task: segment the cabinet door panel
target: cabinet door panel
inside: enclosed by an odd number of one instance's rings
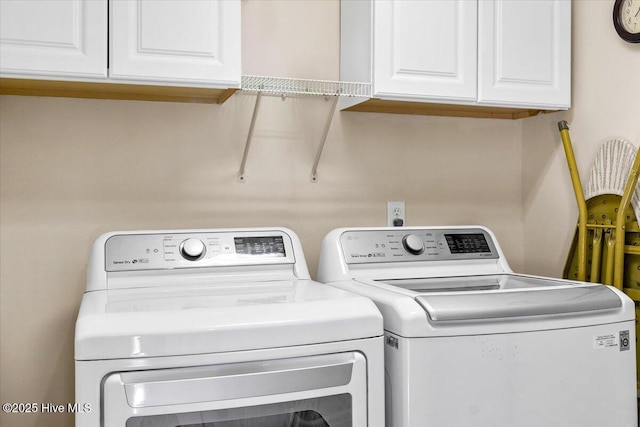
[[[0,5],[0,70],[5,76],[13,74],[64,77],[106,78],[107,70],[107,0],[1,0]]]
[[[477,3],[473,1],[457,0],[409,1],[382,0],[374,2],[374,42],[375,48],[373,77],[374,87],[374,95],[400,99],[423,98],[450,100],[476,100],[476,55]]]
[[[205,85],[240,86],[240,0],[112,0],[111,23],[110,77],[114,79],[198,83]]]
[[[554,108],[566,108],[570,106],[570,10],[571,4],[569,0],[494,0],[479,2],[479,102],[500,105],[523,105]]]

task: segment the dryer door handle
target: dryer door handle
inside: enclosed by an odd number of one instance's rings
[[[106,380],[113,386],[124,387],[127,403],[133,408],[196,403],[275,395],[344,386],[351,382],[354,364],[366,363],[362,353],[340,353],[327,355],[231,364],[120,373],[113,374]]]

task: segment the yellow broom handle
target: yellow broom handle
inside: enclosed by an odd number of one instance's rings
[[[618,210],[616,220],[616,239],[614,269],[614,286],[621,290],[623,289],[624,273],[625,230],[626,228],[626,210],[631,202],[638,180],[638,171],[640,167],[640,150],[636,156],[629,175],[626,185]]]
[[[569,127],[565,120],[558,122],[558,126],[566,156],[569,169],[579,211],[578,232],[578,280],[582,281],[586,281],[586,258],[587,236],[587,208],[576,162],[569,133]]]

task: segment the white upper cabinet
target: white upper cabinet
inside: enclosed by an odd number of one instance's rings
[[[542,108],[566,108],[570,107],[571,29],[571,2],[566,0],[512,0],[484,1],[479,3],[479,80],[478,102],[486,104],[535,106]]]
[[[28,76],[33,75],[48,77],[103,79],[107,77],[107,1],[67,0],[52,1],[24,0],[0,0],[0,72],[4,75]]]
[[[439,1],[377,1],[374,15],[374,43],[375,47],[373,84],[375,96],[402,99],[410,99],[423,97],[471,100],[476,100],[476,65],[477,3],[463,0],[443,0]]]
[[[241,70],[240,19],[240,2],[225,0],[186,0],[178,1],[156,0],[112,0],[110,14],[110,77],[119,80],[189,82],[206,85],[239,86]]]
[[[185,101],[223,102],[232,92],[221,92],[240,87],[241,75],[241,0],[0,0],[0,60],[0,93],[29,94],[35,90],[48,94],[60,89],[54,96],[70,96],[72,89],[78,95],[93,93],[99,98],[168,100],[176,96]],[[167,87],[203,89],[200,91],[168,91]],[[100,78],[107,86],[89,85]],[[45,85],[49,82],[64,81],[64,86]],[[150,86],[158,87],[154,93]]]
[[[434,105],[442,105],[445,110],[456,115],[461,109],[453,109],[453,105],[462,106],[471,113],[482,110],[483,117],[493,117],[498,113],[509,116],[511,111],[519,110],[515,117],[531,115],[542,109],[565,109],[570,107],[571,46],[571,0],[341,0],[341,81],[372,82],[372,99],[341,99],[341,108],[360,111],[400,112],[435,114]]]
[[[373,85],[375,97],[403,99],[411,99],[423,97],[468,100],[476,100],[477,22],[477,3],[473,1],[459,0],[435,0],[433,1],[379,1],[375,3],[374,20],[374,43],[375,47]]]

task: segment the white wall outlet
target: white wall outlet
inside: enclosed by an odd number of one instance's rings
[[[387,201],[387,225],[390,227],[397,227],[406,225],[406,220],[405,201]]]

